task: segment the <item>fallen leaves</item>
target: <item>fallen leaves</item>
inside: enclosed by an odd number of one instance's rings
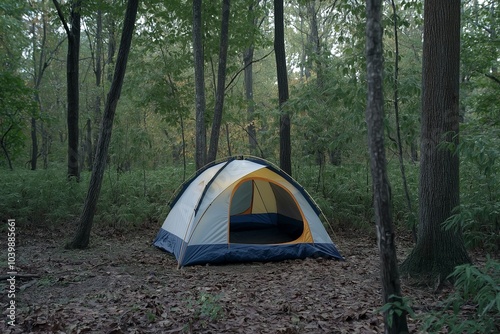
[[[250,263],[219,266],[195,266],[178,270],[175,258],[150,246],[155,230],[117,240],[95,238],[91,249],[84,251],[66,251],[39,236],[23,243],[19,250],[21,267],[27,272],[36,273],[41,276],[22,285],[16,296],[18,306],[17,325],[13,328],[1,328],[5,324],[0,322],[0,332],[15,333],[45,332],[58,333],[280,333],[383,333],[383,318],[377,311],[381,306],[377,247],[369,238],[337,236],[337,243],[347,262],[320,259],[292,260],[274,263]],[[436,299],[428,292],[407,287],[403,292],[418,295],[416,308]],[[416,328],[415,320],[410,320],[410,328]]]

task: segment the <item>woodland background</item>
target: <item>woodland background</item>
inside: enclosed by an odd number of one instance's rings
[[[334,229],[367,233],[373,229],[374,215],[365,115],[367,90],[365,47],[366,12],[364,3],[356,1],[287,1],[284,7],[285,43],[289,98],[283,105],[279,102],[274,51],[273,2],[248,0],[231,3],[223,108],[217,158],[234,155],[256,155],[277,163],[280,159],[280,115],[285,109],[291,119],[291,175],[302,184],[317,202]],[[74,12],[75,3],[79,3],[80,31],[78,70],[78,127],[68,128],[67,53],[68,36],[54,2],[4,0],[0,6],[0,183],[0,220],[14,217],[20,226],[76,229],[75,224],[82,210],[94,161],[101,121],[116,61],[126,1],[62,1],[59,9],[68,20]],[[102,187],[94,219],[96,229],[109,229],[120,232],[137,230],[145,226],[159,228],[168,211],[167,202],[175,191],[196,169],[196,108],[193,51],[193,15],[191,2],[176,0],[140,2],[123,88],[117,108]],[[460,228],[469,251],[479,251],[492,257],[485,267],[468,266],[462,299],[454,299],[479,305],[473,321],[480,329],[484,321],[499,319],[500,305],[498,252],[500,241],[500,101],[499,48],[500,4],[494,0],[462,2],[461,14],[460,99],[460,143],[442,143],[443,149],[460,155],[460,204],[444,224],[449,229]],[[388,173],[392,188],[392,214],[398,233],[410,235],[418,224],[418,203],[422,77],[423,1],[402,0],[384,3],[383,24],[385,117],[384,122]],[[202,4],[202,15],[205,110],[205,129],[210,136],[217,97],[221,24],[221,2],[205,0]],[[68,142],[76,137],[78,155],[68,153]],[[485,299],[475,299],[484,287],[489,285]],[[68,169],[70,156],[77,159],[72,172]],[[471,281],[475,276],[493,284]]]

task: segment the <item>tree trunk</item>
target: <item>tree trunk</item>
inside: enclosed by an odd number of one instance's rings
[[[76,248],[81,249],[88,247],[91,229],[104,174],[109,145],[111,138],[113,121],[118,101],[120,96],[126,70],[128,56],[131,44],[138,5],[138,0],[129,0],[127,6],[120,45],[113,79],[107,99],[105,107],[95,160],[93,167],[89,186],[82,213],[80,217],[77,232],[72,241],[67,244],[65,248],[72,249]]]
[[[253,96],[253,68],[252,64],[253,60],[254,48],[253,46],[249,46],[244,52],[244,77],[245,97],[247,104],[247,123],[248,121],[247,130],[250,153],[254,155],[257,151],[257,147],[256,130],[254,122],[254,118],[255,106]]]
[[[399,112],[399,59],[400,55],[399,50],[398,27],[398,16],[395,1],[391,0],[391,5],[393,12],[393,23],[395,47],[394,76],[394,102],[395,124],[397,137],[398,157],[402,180],[408,211],[412,216],[413,212],[413,208],[411,200],[410,193],[406,176],[406,171],[404,162],[403,145],[401,135]],[[414,222],[410,221],[412,230],[413,240],[415,243],[417,240],[416,227]]]
[[[92,169],[93,160],[93,156],[97,150],[97,146],[98,138],[101,116],[101,93],[102,71],[103,73],[102,62],[103,38],[102,37],[102,12],[100,9],[97,11],[96,34],[96,46],[94,58],[95,62],[94,67],[96,90],[94,105],[94,122],[93,141],[94,145],[91,149],[92,155],[91,159],[89,161],[89,168]]]
[[[93,157],[92,136],[92,123],[90,118],[88,119],[87,120],[86,126],[85,147],[85,151],[87,163],[87,167],[89,171],[92,171],[93,161]]]
[[[1,146],[8,163],[9,168],[12,172],[13,169],[12,162],[7,148],[7,144],[5,138],[6,138],[8,133],[12,130],[13,126],[13,124],[11,124],[7,130],[0,139],[0,144]]]
[[[203,167],[206,162],[206,138],[205,115],[205,110],[206,106],[205,97],[204,70],[204,57],[202,35],[202,0],[193,0],[193,44],[194,62],[195,84],[196,123],[196,140],[195,165],[197,170]]]
[[[451,214],[453,209],[459,205],[459,158],[457,153],[441,146],[444,141],[458,145],[459,117],[459,73],[460,51],[460,0],[435,0],[425,2],[424,11],[423,77],[421,128],[421,147],[419,201],[419,224],[417,244],[402,266],[402,270],[411,275],[441,281],[445,280],[457,265],[470,262],[460,231],[451,230],[445,231],[441,225]]]
[[[47,57],[45,49],[46,49],[47,33],[47,17],[45,7],[41,15],[41,27],[42,33],[40,46],[36,46],[38,45],[37,19],[32,22],[32,40],[33,70],[34,98],[38,111],[34,110],[31,120],[31,139],[32,143],[31,162],[31,170],[37,170],[37,161],[39,154],[39,148],[37,134],[37,119],[42,112],[42,105],[39,92],[40,87],[44,73],[53,57]],[[42,130],[42,153],[43,155],[44,141],[44,135]],[[37,60],[37,49],[40,48],[40,54]],[[54,51],[57,50],[62,41],[57,44]]]
[[[32,45],[33,50],[34,86],[35,90],[34,97],[37,107],[40,106],[40,101],[39,94],[38,90],[39,86],[38,76],[41,75],[40,70],[37,66],[36,54],[37,44],[37,39],[36,26],[34,21],[32,24],[32,36],[33,34]],[[38,148],[38,144],[36,124],[36,114],[34,110],[31,119],[31,140],[32,144],[31,157],[30,165],[31,163],[31,170],[36,170],[37,168]],[[44,37],[42,43],[42,54],[44,45],[46,32],[45,31],[45,24],[43,28]],[[43,55],[40,55],[40,60],[42,60]],[[43,23],[45,18],[43,15]]]
[[[306,4],[307,10],[307,14],[309,21],[309,25],[310,29],[307,40],[307,44],[306,48],[307,52],[309,73],[312,69],[316,71],[317,83],[318,87],[323,88],[323,75],[321,59],[320,60],[321,53],[319,32],[317,14],[316,4],[316,0],[311,0]]]
[[[322,75],[320,68],[321,64],[319,60],[320,53],[319,44],[319,35],[316,11],[316,0],[309,0],[306,5],[307,20],[309,21],[309,32],[307,36],[305,48],[306,52],[306,79],[308,79],[313,71],[316,73],[316,84],[318,92],[322,92],[324,88],[323,86]],[[315,157],[315,163],[319,166],[318,183],[318,187],[320,186],[324,160],[324,149],[319,144],[319,140],[318,140],[320,133],[314,131],[308,139],[308,144],[313,148],[312,151]]]
[[[302,46],[300,58],[301,60],[299,65],[300,67],[299,71],[300,75],[299,76],[302,81],[305,77],[306,82],[311,76],[310,68],[310,64],[308,55],[309,51],[309,35],[307,34],[301,33],[301,46]],[[300,27],[299,31],[303,32],[306,31],[304,24],[307,19],[307,10],[304,14],[303,7],[305,6],[300,6],[299,9]],[[303,36],[306,35],[306,38]]]
[[[245,49],[243,53],[244,69],[244,81],[245,97],[247,104],[247,129],[249,148],[250,154],[255,154],[257,151],[257,143],[256,130],[254,122],[254,118],[255,106],[253,96],[253,65],[254,49],[253,37],[249,46]],[[251,3],[248,8],[248,19],[251,24],[255,26],[256,24],[255,13],[253,3]]]
[[[225,124],[226,134],[226,142],[227,146],[228,156],[232,156],[232,152],[231,145],[230,137],[229,124],[227,123]]]
[[[48,133],[44,126],[44,125],[43,121],[40,126],[41,137],[42,139],[41,152],[43,163],[43,169],[47,169],[48,167],[48,158],[50,145],[51,137]]]
[[[31,140],[32,144],[31,159],[31,170],[36,170],[37,168],[38,148],[38,143],[36,127],[36,120],[35,116],[31,116]]]
[[[67,70],[67,115],[68,137],[68,170],[67,174],[68,178],[74,178],[78,181],[80,177],[78,145],[79,145],[79,66],[80,40],[81,0],[74,0],[71,5],[70,21],[71,27],[68,37]]]
[[[413,163],[414,163],[418,162],[419,158],[418,151],[418,146],[416,138],[414,141],[413,139],[411,143],[410,144],[410,155]]]
[[[181,113],[180,118],[181,135],[182,141],[182,148],[183,168],[183,178],[182,182],[184,182],[186,179],[187,166],[186,155],[186,148],[185,131],[184,122],[182,114]]]
[[[107,56],[105,64],[105,67],[109,69],[107,72],[107,81],[111,83],[113,79],[113,73],[111,69],[114,67],[114,60],[116,49],[116,38],[115,33],[116,23],[112,17],[109,17],[107,21],[108,29],[109,29],[108,33]]]
[[[250,154],[255,154],[257,151],[257,132],[255,128],[255,122],[254,118],[255,110],[255,103],[253,99],[253,68],[252,64],[253,60],[254,46],[250,46],[243,52],[243,61],[245,69],[244,73],[245,91],[245,97],[247,104],[247,119],[248,123],[247,127],[248,139],[248,143],[250,150]]]
[[[498,8],[494,6],[498,5],[498,3],[493,1],[490,6],[490,13],[491,25],[488,29],[488,30],[490,34],[490,40],[492,41],[496,41],[498,42],[497,30],[498,28],[495,23],[496,22],[495,15],[497,15]],[[498,74],[498,70],[497,63],[493,61],[490,73],[497,74]],[[496,83],[500,84],[500,79],[499,81],[497,77]],[[498,48],[495,48],[495,53],[497,53]],[[491,76],[490,74],[490,78],[491,80]]]
[[[225,92],[225,85],[228,43],[229,33],[230,0],[223,0],[222,9],[222,17],[220,38],[219,57],[217,83],[216,97],[210,142],[209,150],[207,160],[208,163],[216,160],[221,125],[223,113],[223,108]]]
[[[79,60],[80,42],[81,0],[72,0],[71,5],[70,22],[71,28],[68,27],[58,0],[52,0],[57,10],[60,19],[66,31],[68,39],[67,62],[67,110],[68,150],[67,173],[68,179],[74,178],[79,182],[80,173],[79,169],[78,148],[79,126],[78,128],[79,108]]]
[[[391,206],[391,192],[387,174],[384,137],[384,115],[383,108],[384,104],[383,89],[383,58],[382,37],[383,33],[382,22],[382,0],[366,0],[366,6],[367,19],[366,32],[367,77],[368,91],[366,118],[368,129],[368,144],[370,156],[370,165],[373,184],[375,216],[381,265],[382,296],[384,304],[401,301],[401,292],[397,262],[395,239],[392,221]],[[384,315],[385,333],[408,333],[406,317],[406,311],[399,314],[395,312],[391,314],[387,310]]]
[[[289,113],[285,110],[284,105],[288,100],[289,96],[287,73],[284,34],[284,15],[283,0],[274,0],[274,29],[275,27],[274,44],[277,73],[278,88],[280,115],[280,127],[279,131],[280,135],[280,168],[285,172],[290,175],[292,174],[291,157],[291,125]]]

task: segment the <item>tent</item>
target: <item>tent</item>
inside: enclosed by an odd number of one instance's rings
[[[170,204],[171,209],[154,241],[154,246],[174,254],[180,266],[211,263],[259,261],[273,261],[311,257],[343,259],[327,233],[319,217],[321,211],[305,190],[287,174],[267,161],[253,157],[232,157],[223,162],[214,163],[205,167],[183,185]]]

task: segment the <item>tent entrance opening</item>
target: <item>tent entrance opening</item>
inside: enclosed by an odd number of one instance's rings
[[[238,185],[231,198],[230,215],[229,238],[229,243],[250,244],[275,244],[291,242],[296,240],[303,234],[304,228],[304,224],[302,216],[296,202],[287,190],[269,180],[263,179],[250,179],[244,181]]]

